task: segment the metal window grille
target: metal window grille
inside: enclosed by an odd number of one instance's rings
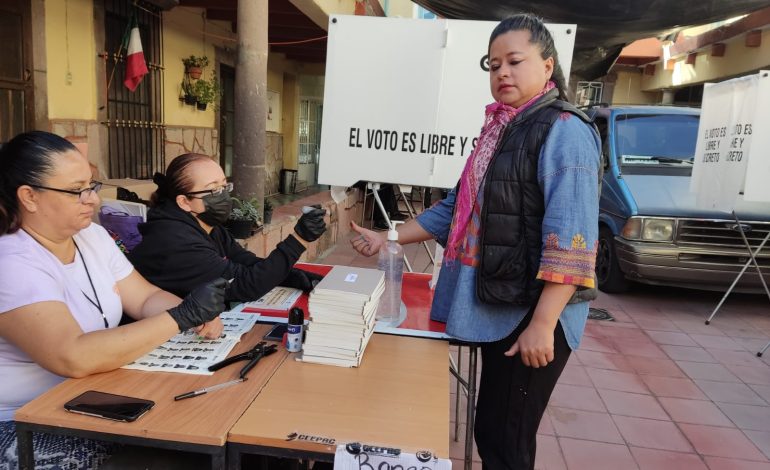
[[[131,178],[144,179],[151,178],[154,172],[165,170],[163,108],[162,23],[159,10],[150,4],[139,2],[142,8],[136,8],[131,0],[105,0],[105,42],[107,58],[107,81],[112,74],[112,79],[107,94],[107,121],[103,123],[108,127],[109,172],[110,178]],[[149,72],[133,93],[124,86],[126,50],[121,45],[133,13],[137,16],[144,56]]]
[[[587,106],[600,103],[602,102],[603,82],[595,82],[581,81],[577,83],[576,98],[576,104],[580,106]]]
[[[320,121],[321,115],[320,110],[321,102],[314,100],[300,100],[300,107],[299,130],[299,163],[316,163],[317,159],[320,139]]]

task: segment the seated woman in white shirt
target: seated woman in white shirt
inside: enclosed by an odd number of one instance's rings
[[[224,278],[199,287],[183,300],[150,284],[136,272],[103,228],[90,221],[99,203],[97,193],[102,184],[92,181],[88,162],[71,143],[53,134],[37,131],[18,135],[0,149],[0,353],[0,460],[15,468],[15,427],[12,420],[15,410],[68,377],[81,377],[118,368],[150,351],[180,331],[194,328],[207,337],[218,337],[223,329],[218,316],[224,309]],[[101,445],[92,441],[67,439],[57,436],[34,434],[35,455],[56,455],[57,461],[38,461],[42,465],[59,465],[65,461],[68,468],[95,468],[105,456]],[[122,312],[139,321],[118,327]]]

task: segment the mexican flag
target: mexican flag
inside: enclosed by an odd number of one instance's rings
[[[135,91],[141,81],[148,71],[144,57],[141,40],[140,33],[136,16],[134,15],[131,21],[130,30],[127,36],[128,39],[126,48],[127,52],[125,66],[125,73],[124,84],[131,92]]]

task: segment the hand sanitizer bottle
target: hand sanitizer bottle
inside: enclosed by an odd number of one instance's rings
[[[398,242],[398,233],[396,230],[396,224],[404,222],[398,221],[391,221],[391,228],[388,232],[388,241],[380,248],[378,263],[378,269],[385,272],[385,289],[380,301],[376,315],[377,321],[388,326],[397,326],[400,322],[400,316],[402,281],[404,261],[403,249]]]

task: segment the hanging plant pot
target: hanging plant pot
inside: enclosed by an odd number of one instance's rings
[[[264,224],[269,224],[271,223],[272,215],[273,212],[271,211],[264,211],[263,216],[263,217]]]
[[[205,111],[207,108],[207,103],[197,102],[197,109],[201,111]]]
[[[185,95],[184,100],[185,104],[190,105],[196,105],[197,102],[197,98],[193,95]]]
[[[195,79],[199,79],[201,77],[202,73],[202,68],[200,67],[192,66],[187,68],[187,72],[191,78]]]
[[[226,228],[234,238],[245,239],[251,236],[254,225],[253,221],[249,220],[243,220],[229,219],[225,225]]]

